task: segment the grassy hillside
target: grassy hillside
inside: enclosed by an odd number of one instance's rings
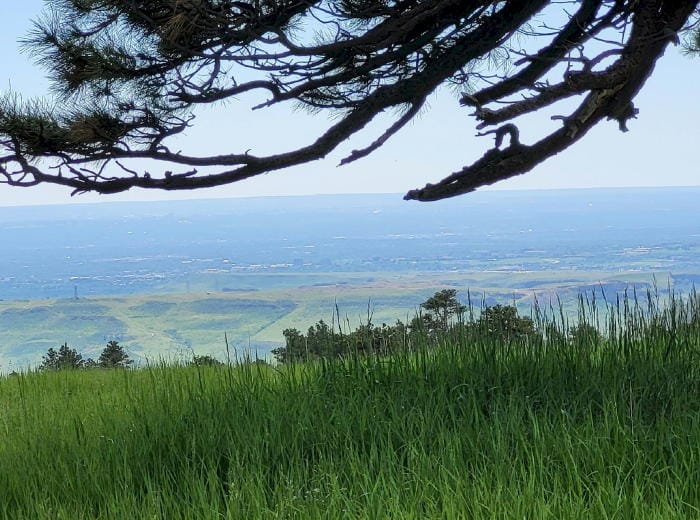
[[[286,328],[306,329],[320,319],[330,322],[337,306],[342,320],[354,325],[367,320],[368,308],[375,324],[390,323],[412,317],[420,303],[440,288],[457,288],[465,298],[469,287],[477,305],[483,296],[490,305],[496,302],[518,304],[523,312],[529,312],[535,293],[543,304],[559,298],[569,310],[574,309],[579,291],[603,291],[614,300],[616,292],[629,288],[650,286],[652,274],[635,272],[617,273],[573,271],[564,270],[541,272],[415,273],[411,274],[381,273],[344,274],[332,273],[323,276],[290,279],[288,287],[269,288],[261,274],[250,278],[260,286],[261,290],[217,291],[71,299],[51,299],[28,301],[0,301],[0,373],[37,364],[47,349],[66,342],[88,357],[96,357],[108,340],[118,340],[136,360],[189,359],[193,353],[213,355],[225,360],[226,348],[223,334],[227,334],[231,348],[239,352],[256,351],[262,356],[283,341],[282,331]],[[659,273],[658,278],[664,285],[668,280],[668,273]]]
[[[450,518],[693,518],[700,515],[700,316],[697,299],[662,312],[624,301],[609,321],[609,340],[577,346],[563,340],[508,345],[489,338],[454,337],[430,348],[427,343],[389,358],[352,356],[348,359],[275,368],[258,364],[209,368],[153,366],[142,370],[29,373],[0,379],[0,517],[16,519],[185,518],[217,519],[264,518],[394,518],[399,519]]]

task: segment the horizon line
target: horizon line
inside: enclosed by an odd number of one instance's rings
[[[386,192],[348,192],[293,194],[261,195],[240,195],[209,196],[178,198],[160,198],[137,200],[111,200],[97,201],[91,200],[83,202],[72,196],[65,202],[23,202],[16,204],[0,201],[0,208],[34,208],[39,207],[104,205],[119,204],[140,204],[213,201],[236,200],[279,199],[338,197],[367,197],[392,195],[402,199],[404,192]],[[467,198],[478,193],[516,193],[551,192],[598,191],[633,190],[638,191],[679,189],[688,188],[700,188],[700,184],[688,185],[638,186],[600,186],[578,187],[530,188],[515,189],[511,188],[494,188],[480,189],[475,192],[444,200],[454,200],[460,198]],[[404,201],[410,203],[416,201]]]

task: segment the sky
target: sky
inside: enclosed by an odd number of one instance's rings
[[[460,107],[453,92],[441,91],[430,99],[428,108],[417,119],[381,148],[363,160],[338,168],[339,161],[353,149],[365,146],[384,130],[378,124],[371,125],[322,161],[267,174],[232,185],[189,192],[165,192],[133,189],[126,193],[108,196],[91,194],[72,197],[66,188],[51,186],[16,188],[0,185],[0,206],[86,202],[324,194],[331,193],[400,193],[437,181],[477,159],[492,143],[489,137],[475,138],[476,121],[468,115],[471,109]],[[549,189],[642,186],[677,186],[700,185],[700,175],[695,154],[700,144],[700,105],[697,94],[700,87],[700,59],[683,56],[678,49],[671,48],[657,65],[655,72],[634,102],[640,111],[639,118],[630,122],[630,131],[622,134],[614,121],[600,125],[572,147],[526,174],[484,189]],[[178,139],[178,147],[190,154],[242,152],[249,149],[252,154],[279,153],[313,141],[333,121],[324,114],[311,115],[288,104],[253,113],[250,109],[257,99],[244,98],[234,103],[201,110],[192,129]],[[0,94],[12,90],[27,98],[46,96],[48,88],[45,72],[33,64],[28,56],[22,53],[18,41],[31,27],[31,22],[42,10],[43,0],[2,1],[0,24]],[[520,124],[521,141],[527,143],[539,140],[551,125],[548,116],[529,119]]]

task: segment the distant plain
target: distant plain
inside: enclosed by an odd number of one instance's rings
[[[36,364],[48,348],[66,342],[87,356],[97,357],[107,340],[118,340],[137,360],[188,359],[195,353],[226,357],[253,351],[262,357],[283,341],[282,330],[293,327],[302,330],[321,319],[348,327],[370,319],[376,324],[410,319],[424,300],[439,288],[456,288],[464,300],[469,292],[473,304],[514,303],[526,314],[536,298],[543,307],[562,305],[573,318],[578,294],[613,300],[625,291],[688,293],[700,280],[700,211],[696,208],[700,188],[669,188],[665,189],[587,190],[522,192],[484,192],[437,204],[420,205],[403,202],[398,195],[372,195],[241,199],[142,204],[77,205],[30,208],[0,208],[0,242],[8,245],[0,253],[0,372]]]

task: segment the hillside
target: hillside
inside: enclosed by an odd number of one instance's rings
[[[294,277],[286,282],[292,287],[252,291],[211,291],[199,293],[167,293],[0,302],[0,373],[37,365],[46,350],[66,342],[88,357],[97,357],[107,341],[118,340],[137,362],[190,359],[193,353],[212,355],[223,360],[232,352],[239,356],[250,351],[262,358],[284,341],[282,333],[287,327],[304,330],[321,319],[331,323],[338,311],[344,328],[353,327],[370,319],[376,324],[410,321],[423,301],[440,288],[456,288],[464,300],[469,292],[476,308],[484,304],[516,304],[525,315],[531,313],[535,297],[542,304],[561,303],[574,321],[579,293],[614,300],[618,295],[637,290],[641,296],[650,290],[664,294],[670,288],[684,287],[685,283],[680,274],[636,272],[560,271],[551,270],[544,272],[493,272],[349,273],[324,273]]]
[[[561,339],[523,344],[504,343],[488,337],[456,337],[436,345],[427,340],[391,357],[353,356],[346,359],[274,367],[264,364],[216,367],[151,366],[140,370],[87,370],[21,374],[0,379],[0,517],[9,519],[208,518],[450,518],[692,518],[700,508],[700,491],[696,484],[700,451],[700,381],[697,358],[700,353],[700,323],[697,300],[650,313],[635,302],[621,306],[607,329],[617,333],[597,343],[572,344]]]

